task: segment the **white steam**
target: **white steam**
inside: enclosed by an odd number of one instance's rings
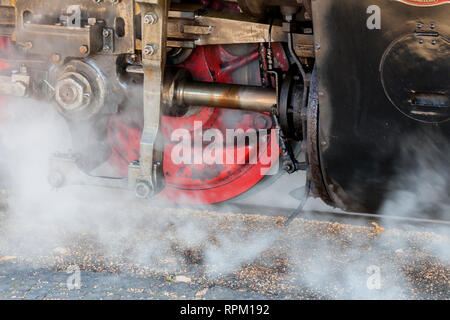
[[[9,203],[8,219],[0,221],[0,255],[21,256],[32,261],[38,267],[54,264],[55,253],[75,255],[76,263],[82,263],[87,254],[97,254],[97,259],[108,265],[114,261],[137,264],[151,271],[164,274],[186,272],[186,258],[203,267],[205,276],[212,280],[246,270],[253,264],[258,265],[270,275],[277,274],[281,278],[271,281],[293,291],[306,288],[308,297],[325,298],[389,298],[408,297],[406,284],[416,285],[409,278],[423,261],[436,261],[448,271],[450,243],[447,230],[437,233],[425,233],[419,229],[406,232],[386,223],[381,226],[386,230],[380,231],[370,224],[363,227],[297,219],[286,229],[274,218],[258,216],[259,223],[253,223],[253,218],[235,219],[230,215],[211,214],[199,211],[159,208],[155,202],[137,202],[132,193],[109,189],[74,186],[52,191],[47,182],[49,157],[56,151],[67,151],[70,147],[70,135],[63,119],[57,115],[52,106],[27,101],[2,108],[7,117],[0,125],[0,154],[10,177],[12,193]],[[419,216],[424,212],[431,212],[443,219],[449,213],[448,190],[448,153],[438,161],[428,151],[426,161],[416,156],[414,165],[408,166],[408,172],[400,172],[392,186],[393,191],[380,211],[385,215]],[[367,270],[374,266],[380,268],[380,289],[371,289],[366,285],[370,275]],[[263,261],[270,254],[274,255],[266,266]],[[272,206],[276,208],[278,200],[273,197]]]

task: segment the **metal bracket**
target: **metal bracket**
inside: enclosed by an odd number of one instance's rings
[[[0,75],[0,94],[5,95],[9,95],[21,97],[25,97],[28,93],[31,83],[31,79],[26,66],[22,65],[19,71],[13,72],[11,76],[6,76]]]
[[[103,53],[105,53],[109,54],[113,52],[114,52],[114,29],[110,28],[103,28],[102,33],[103,41],[103,45],[102,49]]]
[[[258,23],[251,21],[247,21],[230,16],[224,17],[222,14],[217,16],[213,13],[189,17],[189,12],[181,11],[170,11],[168,23],[168,46],[173,47],[180,47],[191,48],[198,45],[234,44],[239,43],[264,43],[269,41],[269,29],[271,29],[271,33],[270,37],[272,42],[287,42],[287,35],[281,26]],[[304,58],[309,57],[314,57],[313,44],[313,36],[309,34],[294,34],[294,49],[299,56]]]
[[[164,73],[166,54],[167,27],[169,0],[140,0],[138,3],[140,8],[142,25],[142,62],[144,73],[144,126],[141,140],[139,166],[139,173],[137,174],[135,187],[136,193],[139,197],[149,197],[154,195],[162,189],[164,183],[162,169],[163,149],[160,143],[160,128],[162,97],[162,85],[164,77]],[[150,15],[155,19],[145,19]],[[131,168],[132,172],[136,168]]]

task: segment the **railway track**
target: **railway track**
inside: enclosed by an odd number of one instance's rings
[[[366,213],[346,212],[328,207],[328,210],[305,210],[300,213],[298,218],[321,221],[335,222],[347,224],[360,225],[365,225],[375,222],[393,227],[400,228],[404,230],[413,230],[419,228],[423,228],[432,231],[449,231],[445,228],[450,228],[450,220],[435,219],[411,217],[397,216],[394,214],[372,214]],[[295,208],[277,207],[250,205],[239,203],[235,203],[230,201],[222,204],[204,205],[185,205],[181,206],[168,202],[156,200],[150,200],[147,205],[151,206],[155,205],[175,209],[203,210],[222,213],[228,213],[256,215],[289,218]],[[9,194],[7,189],[0,189],[0,210],[6,211]],[[115,190],[113,192],[129,198],[126,191],[122,191]],[[143,204],[143,200],[134,200],[136,203]]]
[[[391,215],[383,215],[360,213],[337,211],[320,211],[316,210],[310,211],[308,210],[300,213],[299,218],[345,223],[356,224],[365,224],[368,222],[374,221],[382,223],[386,223],[390,225],[404,228],[413,227],[423,227],[432,228],[437,226],[446,227],[450,227],[450,221],[437,219],[416,218]],[[234,212],[241,213],[267,215],[272,216],[289,217],[293,211],[285,208],[248,206],[240,204],[230,208]],[[229,207],[222,208],[219,204],[215,206],[211,206],[211,209],[217,211],[230,211]]]

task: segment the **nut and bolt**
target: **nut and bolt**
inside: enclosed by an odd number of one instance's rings
[[[293,161],[287,160],[283,162],[282,165],[283,170],[284,170],[289,173],[293,172],[295,169],[295,165],[291,162]]]
[[[73,111],[81,108],[88,105],[91,101],[90,97],[90,93],[91,89],[88,80],[79,74],[71,74],[60,80],[56,83],[55,90],[55,99],[58,104],[64,109],[68,111]]]
[[[149,13],[144,16],[144,23],[150,25],[151,25],[155,24],[158,20],[158,16],[154,13]]]
[[[156,46],[152,44],[150,44],[146,45],[143,49],[143,54],[147,56],[149,56],[153,55],[156,51]]]
[[[152,193],[152,189],[148,183],[144,182],[138,182],[136,185],[135,189],[135,193],[137,197],[141,199],[145,199],[150,197]]]
[[[109,52],[111,50],[110,46],[106,45],[104,45],[103,48],[103,52]]]
[[[104,29],[102,35],[103,33],[103,37],[106,38],[110,36],[110,31],[108,29]]]
[[[80,48],[80,53],[84,55],[88,53],[89,51],[89,49],[87,45],[82,45]]]
[[[59,100],[63,102],[63,104],[68,106],[68,108],[76,104],[77,100],[83,95],[83,89],[77,85],[73,85],[68,83],[64,83],[64,84],[59,85],[57,89],[58,96],[57,96]]]
[[[126,56],[127,63],[130,64],[135,64],[137,59],[137,55],[135,54],[130,54]]]

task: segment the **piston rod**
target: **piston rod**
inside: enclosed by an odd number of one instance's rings
[[[247,86],[231,84],[224,84],[200,82],[193,81],[191,82],[185,82],[184,85],[178,86],[175,94],[178,100],[182,105],[191,106],[205,106],[244,110],[260,112],[270,112],[277,103],[276,93],[275,89],[252,86]]]
[[[170,109],[177,109],[176,113],[183,114],[180,109],[184,109],[190,106],[203,106],[262,112],[271,112],[276,105],[278,104],[276,90],[272,88],[266,88],[255,86],[216,83],[193,81],[189,72],[184,69],[179,69],[167,68],[164,83],[163,96],[164,104]],[[136,73],[143,74],[143,70],[141,66],[127,66],[126,71],[130,73]]]

